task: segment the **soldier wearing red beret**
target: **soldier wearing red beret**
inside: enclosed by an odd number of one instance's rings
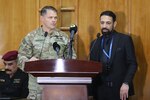
[[[17,59],[18,53],[15,49],[14,51],[10,51],[4,54],[2,57],[5,67],[5,71],[0,71],[0,95],[1,99],[3,97],[20,98],[25,98],[27,97],[29,92],[28,85],[28,74],[24,72],[19,68],[17,66]]]

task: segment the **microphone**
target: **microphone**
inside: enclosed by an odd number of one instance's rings
[[[76,33],[78,28],[77,27],[75,24],[72,24],[70,27],[70,31],[69,29],[70,33],[70,38],[72,41],[75,34]]]
[[[90,53],[89,53],[88,58],[89,60],[89,57],[94,48],[95,45],[98,39],[99,37],[100,39],[100,33],[97,33],[97,37],[93,44],[92,45],[90,49]]]
[[[47,37],[48,33],[49,32],[45,32],[44,36]]]
[[[58,57],[58,55],[60,50],[60,46],[61,45],[57,44],[57,42],[54,42],[53,44],[53,48],[56,52]]]
[[[101,37],[100,36],[100,33],[97,33],[97,38]]]
[[[40,59],[41,57],[41,55],[43,50],[43,46],[45,42],[45,40],[48,34],[48,32],[45,32],[44,35],[45,38],[44,39],[41,50],[39,57]]]

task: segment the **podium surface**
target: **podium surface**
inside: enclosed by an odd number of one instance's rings
[[[25,64],[25,71],[37,77],[37,82],[41,85],[43,86],[42,99],[43,100],[87,100],[87,91],[86,84],[90,84],[91,82],[91,78],[95,76],[100,73],[101,73],[102,69],[101,68],[101,64],[100,62],[88,61],[81,60],[77,60],[69,59],[71,60],[57,59],[52,59],[48,60],[42,60],[27,62]]]
[[[70,59],[72,60],[56,59],[52,59],[50,60],[42,60],[27,62],[25,64],[25,71],[37,77],[39,76],[42,77],[46,76],[63,77],[92,77],[96,75],[103,70],[101,68],[101,63],[92,61],[76,60],[74,60]]]

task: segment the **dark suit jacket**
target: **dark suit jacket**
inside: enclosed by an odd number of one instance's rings
[[[121,85],[125,82],[127,82],[129,85],[129,95],[133,95],[134,93],[133,83],[132,81],[137,68],[137,64],[135,54],[133,42],[130,36],[114,31],[113,39],[112,54],[110,59],[110,63],[111,69],[109,75],[107,77],[112,80],[113,84],[113,85],[116,89],[120,90]],[[95,40],[91,43],[91,47],[90,60],[99,61],[101,62],[101,56],[103,52],[102,50],[101,43],[103,36],[101,36],[101,37],[96,40]],[[100,82],[103,81],[101,78],[102,75],[101,74],[97,77]]]

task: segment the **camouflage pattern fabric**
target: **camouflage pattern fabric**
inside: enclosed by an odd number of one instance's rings
[[[42,59],[59,59],[57,58],[67,59],[69,57],[68,54],[68,46],[69,42],[68,35],[65,33],[57,29],[53,30],[52,32],[47,34],[47,36],[44,36],[45,33],[42,28],[43,27],[39,27],[39,28],[27,34],[24,39],[23,39],[18,51],[19,52],[18,57],[18,66],[23,70],[24,70],[24,66],[25,62],[27,62],[30,58],[35,57],[41,60]],[[29,95],[33,95],[32,96],[36,94],[40,94],[41,91],[41,87],[38,85],[35,77],[31,75],[29,75]],[[55,50],[53,48],[53,44],[54,42],[58,42],[56,43],[60,45],[60,50],[58,56]],[[73,47],[73,52],[72,59],[76,59],[76,54],[74,49]],[[33,98],[30,99],[34,99],[34,96]]]

